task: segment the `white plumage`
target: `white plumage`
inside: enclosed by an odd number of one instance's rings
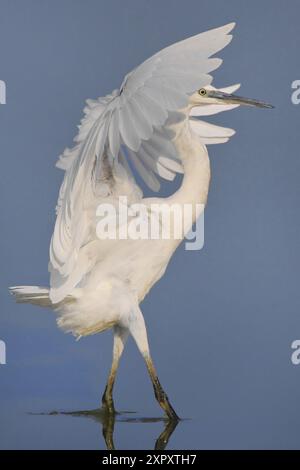
[[[153,202],[160,204],[205,204],[209,188],[210,170],[206,145],[224,143],[234,134],[233,130],[210,124],[198,118],[232,109],[242,103],[263,106],[263,103],[239,98],[230,94],[240,87],[236,85],[218,90],[211,86],[212,79],[210,72],[219,67],[222,60],[210,57],[230,43],[233,23],[187,39],[165,48],[144,62],[125,77],[119,90],[114,90],[110,95],[93,100],[87,100],[74,147],[65,149],[56,165],[65,171],[56,209],[57,217],[50,248],[50,289],[26,286],[11,288],[18,300],[52,307],[57,311],[59,327],[79,337],[114,327],[115,339],[113,367],[103,401],[110,409],[112,386],[116,367],[127,337],[130,332],[144,356],[160,403],[170,418],[176,415],[159,384],[150,356],[145,326],[139,305],[152,286],[162,276],[171,257],[181,240],[100,240],[96,234],[96,210],[100,203],[109,203],[117,207],[119,196],[126,196],[129,204],[142,201],[150,210]],[[160,179],[173,180],[177,173],[184,173],[181,188],[168,198],[145,198],[131,171],[132,165],[151,190],[159,191]]]
[[[50,262],[51,282],[50,299],[55,303],[60,302],[78,284],[91,268],[95,258],[89,262],[86,257],[87,243],[94,243],[93,228],[95,208],[103,198],[115,198],[119,195],[128,195],[130,202],[141,199],[141,193],[124,164],[125,159],[121,145],[126,148],[127,155],[148,186],[157,192],[160,185],[157,176],[171,181],[181,169],[181,159],[177,152],[172,139],[174,133],[167,127],[168,119],[172,113],[187,107],[190,95],[199,88],[209,85],[212,79],[208,74],[221,64],[221,60],[208,57],[227,45],[231,38],[227,33],[232,29],[233,24],[198,35],[173,45],[156,54],[126,76],[120,88],[107,97],[96,100],[88,100],[78,134],[75,138],[76,145],[72,150],[67,149],[59,160],[58,167],[67,169],[59,198],[57,220],[50,248]],[[203,143],[215,143],[221,138],[228,138],[228,134],[221,129],[200,121],[191,121],[192,129],[203,138]],[[122,177],[118,179],[118,184],[112,184],[117,171],[122,172]],[[97,246],[97,259],[102,258],[101,247]]]

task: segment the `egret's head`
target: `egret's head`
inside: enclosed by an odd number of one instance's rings
[[[244,105],[257,107],[264,108],[273,108],[272,105],[265,102],[254,99],[246,98],[232,94],[227,93],[216,89],[210,86],[201,88],[190,97],[190,102],[191,106],[197,106],[213,104],[224,105]]]

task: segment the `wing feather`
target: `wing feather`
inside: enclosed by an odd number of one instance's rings
[[[150,171],[138,157],[135,152],[132,152],[129,148],[127,151],[129,155],[129,156],[140,175],[149,188],[153,190],[154,191],[159,191],[160,187],[160,183],[158,179],[157,179],[152,171]]]
[[[119,123],[119,112],[117,108],[112,114],[111,118],[111,122],[109,128],[109,143],[111,152],[114,157],[117,157],[120,146],[120,142]]]
[[[142,161],[146,167],[150,170],[154,172],[161,177],[167,180],[171,181],[175,178],[176,174],[172,171],[169,170],[159,162],[159,160],[154,156],[146,150],[145,145],[142,145],[142,146],[139,150],[138,156]]]
[[[80,284],[96,260],[106,256],[106,252],[97,241],[97,250],[92,257],[89,248],[96,240],[95,235],[94,218],[97,205],[103,201],[116,201],[119,195],[128,195],[132,201],[139,200],[142,194],[134,179],[127,161],[129,159],[146,184],[154,191],[158,191],[160,186],[158,176],[171,181],[176,174],[182,172],[182,166],[172,141],[174,134],[168,126],[173,122],[180,122],[185,116],[178,111],[188,105],[189,97],[197,88],[210,85],[212,78],[209,73],[221,65],[221,59],[209,58],[228,44],[231,39],[230,32],[235,25],[231,24],[191,37],[165,48],[148,59],[125,77],[119,90],[114,90],[110,95],[94,100],[87,100],[74,147],[64,151],[57,164],[65,173],[57,204],[57,217],[50,247],[50,258],[49,269],[51,274],[50,297],[53,302],[59,302],[71,292],[74,287]],[[197,122],[191,122],[192,129],[206,141],[219,141],[229,138],[229,130]]]

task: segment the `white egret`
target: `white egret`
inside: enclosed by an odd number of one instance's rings
[[[79,337],[96,333],[113,328],[114,338],[112,366],[102,400],[103,407],[110,415],[115,413],[112,392],[118,366],[127,338],[131,334],[144,358],[153,384],[156,398],[169,419],[179,419],[160,383],[150,355],[145,322],[139,305],[152,287],[163,275],[170,259],[181,239],[135,239],[128,237],[124,239],[99,239],[96,232],[96,211],[99,204],[108,203],[118,210],[119,196],[127,196],[128,206],[141,201],[151,214],[152,204],[190,204],[193,208],[192,225],[199,213],[196,205],[206,205],[210,179],[210,165],[206,146],[227,141],[235,131],[207,123],[197,118],[232,109],[241,104],[262,107],[273,107],[263,102],[239,97],[232,94],[240,85],[217,89],[211,86],[212,77],[208,74],[219,67],[222,60],[210,57],[226,46],[231,40],[230,32],[235,25],[231,24],[202,33],[167,47],[147,60],[126,76],[119,90],[114,90],[110,95],[93,100],[88,100],[73,149],[65,149],[57,164],[65,173],[57,205],[57,217],[50,248],[50,288],[19,286],[10,288],[18,302],[25,302],[53,308],[58,314],[58,327]],[[181,187],[168,198],[144,197],[132,173],[132,164],[148,186],[156,192],[159,188],[159,177],[171,181],[177,173],[183,173]]]

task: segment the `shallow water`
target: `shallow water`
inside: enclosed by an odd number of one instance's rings
[[[5,449],[60,449],[106,449],[110,450],[119,449],[150,449],[161,450],[173,448],[171,438],[176,429],[184,421],[176,422],[170,421],[160,417],[143,417],[134,412],[120,412],[114,417],[107,417],[100,408],[93,410],[63,411],[55,411],[43,413],[24,413],[12,412],[2,410],[1,418],[11,425],[1,437],[0,448]]]
[[[276,411],[273,416],[251,416],[248,423],[243,415],[243,421],[239,421],[237,416],[224,411],[218,419],[213,414],[209,417],[203,413],[203,419],[184,419],[177,423],[172,423],[159,416],[159,412],[154,416],[148,416],[132,411],[125,411],[118,414],[115,419],[105,419],[100,410],[73,410],[37,412],[30,412],[22,410],[19,406],[13,408],[8,402],[5,406],[1,406],[0,417],[0,449],[82,449],[101,450],[110,449],[123,450],[128,449],[165,450],[180,449],[184,450],[193,449],[258,449],[299,448],[299,439],[296,422],[282,423]],[[37,403],[39,409],[41,404]]]
[[[167,448],[169,440],[179,423],[176,421],[172,421],[162,418],[141,417],[135,416],[136,412],[118,412],[116,416],[109,416],[100,409],[95,409],[93,410],[88,410],[60,412],[55,411],[45,414],[48,416],[64,416],[84,418],[88,418],[99,424],[102,431],[103,440],[106,448],[112,450],[116,449],[114,436],[116,423],[141,424],[161,423],[162,430],[157,437],[154,443],[154,450],[163,450]],[[151,445],[149,441],[149,449]]]

